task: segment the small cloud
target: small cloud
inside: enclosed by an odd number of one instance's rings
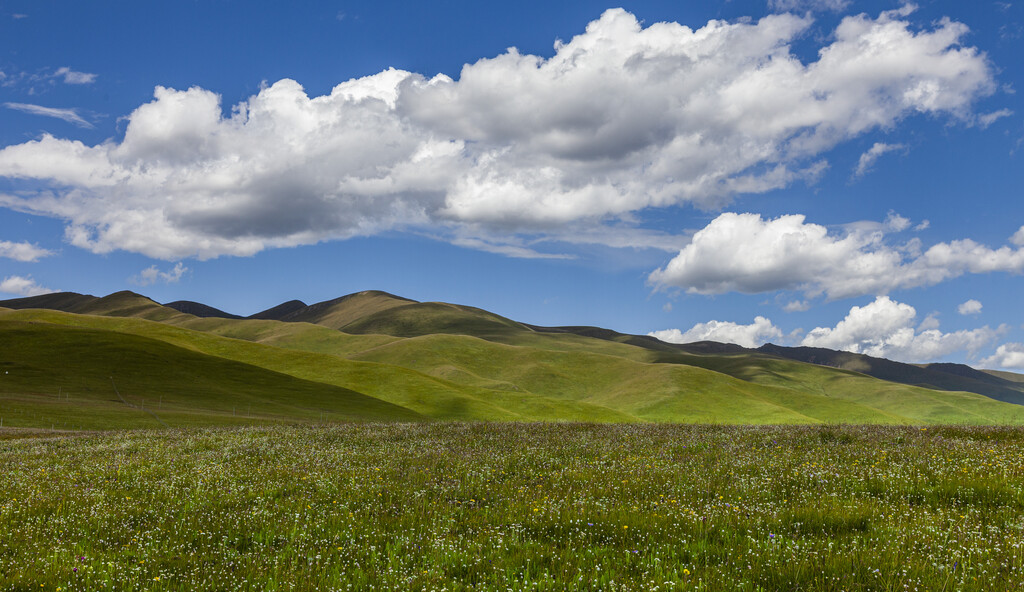
[[[26,18],[28,18],[29,15],[21,13],[15,13],[11,15],[14,20],[20,20]]]
[[[63,80],[65,84],[79,85],[80,84],[91,84],[96,80],[97,75],[92,73],[78,72],[66,67],[62,67],[55,71],[55,76],[59,77],[63,76]]]
[[[51,251],[26,242],[15,243],[8,241],[0,241],[0,257],[11,259],[23,262],[34,262],[40,258],[49,256],[55,254]]]
[[[930,226],[930,221],[926,219],[919,224],[917,225],[912,229],[915,231],[922,231],[928,229]]]
[[[979,300],[971,299],[960,304],[957,308],[957,310],[960,315],[975,315],[981,313],[982,309],[982,304]]]
[[[7,108],[24,112],[30,114],[56,118],[84,128],[93,128],[94,126],[79,115],[76,109],[52,108],[31,104],[7,102],[2,105]]]
[[[879,158],[884,154],[898,150],[906,150],[905,144],[889,144],[877,142],[866,152],[861,155],[857,166],[853,174],[853,178],[859,178],[865,175],[874,165]]]
[[[850,5],[850,0],[768,0],[768,8],[776,12],[803,12],[807,11],[818,12],[827,11],[836,12],[840,12],[846,9]]]
[[[1004,41],[1009,41],[1019,39],[1024,33],[1024,27],[1019,23],[1008,23],[1001,26],[999,30],[1000,39]]]
[[[55,290],[43,287],[36,283],[31,277],[13,276],[7,276],[0,284],[0,292],[10,294],[27,297],[51,293],[55,292]]]
[[[795,300],[789,302],[782,307],[785,312],[801,312],[806,311],[810,309],[810,303],[805,300]]]
[[[673,306],[671,302],[667,302],[662,307],[663,311],[667,312],[671,312],[673,310]]]
[[[986,128],[996,121],[1002,118],[1012,116],[1014,112],[1009,109],[1003,109],[989,113],[980,115],[979,115],[977,119],[982,128]]]
[[[336,15],[336,20],[340,21],[344,21],[347,17],[346,13],[342,11],[338,11]]]
[[[475,238],[457,238],[450,241],[454,245],[502,255],[513,258],[534,259],[575,259],[575,255],[563,254],[556,254],[542,253],[526,247],[512,244],[497,244]]]
[[[885,225],[891,230],[896,232],[900,232],[907,229],[911,224],[910,220],[890,210],[885,221]]]
[[[0,73],[0,86],[11,87],[21,87],[28,95],[33,96],[44,93],[55,86],[58,82],[70,85],[85,85],[94,83],[98,77],[98,74],[77,71],[66,66],[55,69],[46,68],[33,73],[21,71],[9,71]]]
[[[129,281],[140,286],[146,286],[159,282],[167,284],[177,283],[180,279],[189,269],[179,261],[170,271],[160,271],[155,264],[141,271],[137,276],[132,277]]]

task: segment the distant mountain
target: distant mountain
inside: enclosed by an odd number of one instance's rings
[[[306,308],[308,306],[300,300],[292,300],[252,315],[247,318],[261,320],[273,320],[282,321],[290,315]]]
[[[629,335],[594,327],[533,327],[537,331],[570,333],[628,344],[668,353],[684,352],[688,354],[709,355],[757,353],[819,365],[853,371],[887,381],[939,390],[975,392],[1001,401],[1024,405],[1024,376],[1007,372],[981,371],[962,364],[938,363],[919,365],[902,363],[855,353],[810,347],[789,347],[767,344],[755,350],[735,345],[707,341],[682,344],[670,344],[649,336]],[[674,357],[668,354],[662,361],[674,361]]]
[[[1007,371],[989,370],[980,370],[987,374],[1013,382],[1018,383],[1024,383],[1024,374],[1021,374]]]
[[[767,344],[757,349],[757,351],[785,358],[821,365],[856,371],[883,380],[938,390],[975,392],[1002,401],[1024,405],[1024,385],[979,371],[963,364],[930,364],[921,366],[897,362],[855,353],[808,347],[785,347]]]
[[[436,334],[458,334],[486,338],[520,332],[533,332],[527,326],[481,309],[467,306],[435,302],[415,303],[397,304],[355,319],[340,328],[345,332],[359,334],[384,334],[399,337],[412,337]]]
[[[71,312],[80,307],[96,300],[96,296],[79,294],[72,292],[61,292],[29,297],[0,301],[0,307],[15,309],[36,308]]]
[[[411,337],[434,334],[494,335],[517,331],[533,331],[530,327],[478,308],[438,302],[424,303],[380,291],[363,291],[338,298],[309,305],[297,300],[290,301],[249,317],[251,319],[267,319],[288,322],[303,322],[316,324],[354,334],[381,334],[399,337]]]
[[[216,308],[201,303],[190,301],[182,300],[164,304],[163,306],[177,310],[180,312],[203,318],[210,318],[241,319],[243,317],[225,312]]]
[[[416,301],[396,296],[380,291],[363,291],[338,298],[309,305],[305,305],[299,301],[291,301],[274,308],[275,316],[262,316],[258,318],[270,318],[286,322],[306,322],[320,325],[335,329],[340,329],[357,320],[384,310],[416,303]]]

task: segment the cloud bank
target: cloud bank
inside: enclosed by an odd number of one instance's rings
[[[911,305],[895,301],[886,296],[881,296],[865,306],[852,306],[846,316],[833,327],[817,327],[805,335],[798,345],[846,351],[906,362],[923,362],[941,359],[956,353],[965,352],[974,357],[981,348],[989,345],[1009,329],[1004,325],[993,329],[987,326],[974,329],[945,333],[940,330],[937,317],[930,315],[915,328],[916,310]],[[713,320],[695,325],[685,332],[678,329],[655,331],[647,334],[669,343],[690,343],[704,340],[735,344],[749,348],[755,348],[771,341],[794,344],[796,336],[803,332],[799,328],[787,335],[768,318],[757,315],[753,323],[747,325]],[[983,366],[1024,367],[1024,347],[1019,344],[1008,344],[999,347],[995,355],[982,361]]]
[[[675,329],[656,331],[647,334],[662,341],[679,344],[703,341],[712,341],[735,344],[749,348],[755,348],[769,341],[783,337],[782,331],[772,324],[770,320],[761,316],[757,316],[752,324],[742,325],[732,322],[726,322],[714,320],[697,324],[685,332]]]
[[[913,114],[941,115],[972,122],[974,101],[995,91],[992,66],[980,51],[963,43],[968,27],[947,19],[921,29],[908,21],[909,9],[844,17],[812,63],[803,63],[789,49],[811,25],[811,17],[777,13],[753,22],[712,21],[697,30],[672,22],[642,27],[631,13],[610,9],[547,59],[514,50],[464,66],[458,79],[392,70],[338,84],[329,95],[310,97],[296,81],[280,80],[225,112],[219,96],[210,90],[157,88],[153,100],[131,112],[123,139],[93,146],[51,136],[0,150],[0,176],[38,181],[46,187],[34,194],[0,195],[0,207],[67,220],[66,237],[72,244],[98,253],[125,250],[165,259],[253,254],[261,250],[378,233],[386,229],[424,227],[469,238],[527,233],[551,237],[570,229],[629,223],[633,211],[689,203],[706,208],[720,208],[736,195],[763,192],[814,179],[826,168],[825,153],[839,143],[895,124]],[[70,70],[63,73],[68,83],[86,83],[93,79]],[[75,124],[74,113],[49,112]]]
[[[1013,369],[1024,369],[1024,344],[1020,343],[1008,343],[998,346],[995,354],[985,359],[980,362],[981,366],[992,368],[993,367]]]
[[[992,329],[987,326],[976,329],[944,333],[937,328],[914,329],[916,310],[912,306],[892,300],[885,296],[881,296],[865,306],[853,306],[843,320],[839,321],[834,328],[818,327],[809,332],[802,341],[800,345],[841,350],[907,362],[920,362],[940,359],[957,352],[965,351],[972,356],[981,348],[989,344],[1006,331],[1006,327]],[[936,321],[925,326],[937,326]]]
[[[751,213],[723,213],[693,236],[692,242],[666,265],[650,274],[648,282],[659,288],[680,288],[690,293],[710,295],[729,292],[760,293],[784,290],[799,291],[812,298],[823,294],[832,299],[885,294],[893,290],[929,286],[963,275],[997,272],[1024,273],[1024,247],[1003,246],[993,249],[969,239],[938,243],[925,250],[917,238],[894,244],[886,238],[909,227],[910,221],[893,213],[885,223],[861,223],[848,226],[842,233],[830,233],[826,227],[806,222],[804,215],[785,215],[771,220]],[[1009,241],[1020,246],[1023,227]]]

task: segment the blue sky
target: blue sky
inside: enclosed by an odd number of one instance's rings
[[[128,288],[163,302],[189,298],[244,316],[296,297],[309,303],[367,289],[478,306],[528,323],[596,325],[678,341],[710,339],[756,345],[766,341],[853,350],[906,361],[956,361],[994,368],[1024,369],[1024,315],[1020,302],[1024,264],[1024,206],[1022,200],[1024,5],[1018,2],[863,2],[832,0],[595,3],[363,2],[304,3],[211,1],[163,3],[0,2],[0,299],[57,290],[101,295]]]

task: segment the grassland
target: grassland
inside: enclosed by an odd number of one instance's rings
[[[329,306],[306,308],[335,323],[366,312],[364,325],[411,336],[348,333],[316,324],[270,320],[201,318],[179,312],[128,292],[99,299],[64,298],[77,313],[35,309],[0,311],[0,370],[11,373],[0,375],[0,419],[8,425],[39,428],[94,429],[254,424],[294,421],[394,420],[435,419],[536,421],[778,423],[1024,424],[1024,406],[1004,403],[976,393],[941,391],[880,380],[855,372],[748,353],[703,355],[671,349],[656,350],[568,333],[543,333],[476,309],[446,305],[395,304],[395,298],[359,294]],[[458,332],[471,329],[481,336]]]
[[[0,325],[0,416],[6,426],[37,427],[69,430],[277,423],[282,421],[365,420],[416,420],[424,417],[410,410],[346,388],[295,377],[258,366],[206,354],[161,340],[119,331],[41,322],[31,315],[35,322],[5,319]],[[72,318],[102,318],[67,315]]]
[[[42,432],[0,437],[0,590],[682,590],[1009,590],[1024,587],[1024,429],[987,427],[730,426],[436,423],[116,431],[57,438]]]

